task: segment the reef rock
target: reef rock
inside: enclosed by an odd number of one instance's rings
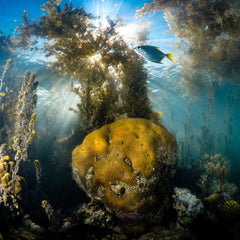
[[[73,151],[72,156],[72,163],[74,179],[88,194],[91,198],[98,197],[102,200],[106,207],[118,213],[134,213],[145,214],[149,212],[156,203],[167,180],[174,174],[177,163],[177,144],[174,137],[164,126],[154,124],[152,121],[143,119],[135,119],[127,118],[108,124],[86,136],[81,145],[77,146]]]
[[[174,201],[173,208],[176,210],[177,214],[177,228],[180,229],[184,228],[191,223],[192,223],[193,220],[198,214],[202,213],[204,206],[200,199],[198,199],[195,195],[191,193],[191,191],[185,188],[181,188],[175,187],[174,189],[174,193],[173,197]]]

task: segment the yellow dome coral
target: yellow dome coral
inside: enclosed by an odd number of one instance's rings
[[[177,144],[175,139],[164,126],[158,126],[149,120],[127,118],[129,119],[123,119],[107,125],[87,135],[82,144],[78,146],[73,150],[72,157],[72,161],[74,177],[78,184],[86,190],[90,197],[100,197],[106,206],[118,212],[131,212],[146,213],[156,202],[155,190],[158,183],[162,183],[174,173],[177,162]]]

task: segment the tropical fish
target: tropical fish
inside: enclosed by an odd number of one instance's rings
[[[89,30],[94,30],[98,29],[98,27],[93,25],[90,26],[86,29]]]
[[[168,57],[171,61],[175,63],[175,61],[173,59],[173,53],[166,54],[161,51],[158,47],[154,46],[146,45],[142,45],[144,46],[138,46],[133,49],[140,55],[146,58],[150,61],[157,63],[162,63],[162,61],[164,57]]]

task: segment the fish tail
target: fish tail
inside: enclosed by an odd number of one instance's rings
[[[167,57],[170,59],[168,60],[171,60],[174,64],[175,62],[173,58],[173,53],[169,53],[168,55],[167,53]]]

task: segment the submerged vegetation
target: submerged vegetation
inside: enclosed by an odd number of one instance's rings
[[[62,9],[60,6],[61,1],[50,0],[41,7],[48,15],[43,14],[37,22],[30,20],[27,12],[25,10],[22,23],[18,28],[18,34],[15,40],[16,45],[24,48],[29,47],[36,42],[36,38],[45,39],[45,50],[47,56],[53,56],[54,60],[51,65],[52,69],[69,76],[76,78],[80,84],[75,85],[71,84],[71,90],[79,96],[80,100],[77,110],[70,109],[79,113],[80,117],[84,120],[85,128],[88,131],[98,128],[119,118],[126,117],[137,117],[149,119],[159,122],[159,118],[158,114],[153,112],[148,95],[147,84],[147,73],[143,66],[143,62],[115,30],[116,26],[121,23],[107,18],[108,26],[104,28],[100,27],[93,30],[90,21],[96,18],[85,12],[83,8],[72,8],[72,4],[65,4]]]
[[[240,20],[240,4],[238,0],[217,0],[213,1],[205,0],[198,0],[194,1],[188,0],[182,0],[178,1],[172,0],[167,1],[163,0],[155,0],[151,3],[146,3],[142,9],[138,10],[136,16],[140,17],[145,14],[156,11],[164,11],[164,16],[170,29],[180,41],[175,45],[182,52],[186,58],[179,60],[182,68],[182,79],[188,96],[192,96],[201,90],[207,85],[210,87],[217,84],[222,85],[227,82],[232,82],[239,85],[240,67],[240,34],[239,30]]]
[[[11,210],[11,216],[18,215],[22,212],[19,206],[19,201],[21,198],[25,184],[25,179],[21,176],[20,169],[20,165],[24,162],[29,160],[28,155],[29,146],[31,145],[36,134],[34,127],[36,119],[35,109],[37,101],[36,90],[38,83],[36,80],[36,74],[29,71],[27,71],[21,84],[21,88],[18,93],[9,88],[10,84],[9,84],[12,80],[8,74],[11,62],[12,60],[8,59],[3,71],[0,81],[1,82],[0,95],[0,141],[0,208],[6,207]],[[5,217],[6,211],[3,210],[1,219]],[[17,78],[16,80],[15,84],[17,84]]]
[[[156,92],[162,99],[157,110],[164,111],[164,117],[169,127],[168,111],[172,113],[174,137],[161,125],[160,112],[154,112],[148,94],[148,73],[143,61],[119,32],[119,27],[124,25],[123,20],[102,19],[87,12],[82,8],[73,8],[72,4],[62,4],[61,0],[50,0],[40,8],[45,12],[38,20],[31,20],[28,12],[24,11],[22,23],[17,27],[16,35],[6,37],[0,33],[1,68],[0,73],[0,239],[113,239],[118,240],[143,239],[202,239],[206,236],[216,238],[224,236],[231,240],[233,231],[239,232],[240,207],[239,184],[234,182],[234,168],[230,154],[231,148],[237,141],[232,140],[236,120],[235,111],[239,97],[239,33],[236,28],[239,23],[239,3],[233,0],[227,1],[155,0],[137,12],[137,17],[152,11],[164,10],[170,28],[181,41],[176,47],[182,50],[186,58],[179,60],[181,72],[175,66],[168,69],[156,67],[158,73],[151,80],[161,81]],[[208,90],[201,103],[175,97],[178,92],[171,93],[170,85],[175,89],[179,74],[187,96],[192,96],[204,88]],[[216,86],[228,82],[234,83],[235,91],[216,96]],[[43,65],[20,57],[39,51],[41,56],[46,55]],[[20,61],[29,64],[31,71],[37,70],[39,84],[36,80],[36,74],[29,71],[24,74],[19,69]],[[223,96],[226,109],[215,111],[215,101]],[[146,27],[141,34],[138,28],[137,42],[146,45]],[[173,179],[169,179],[177,166],[177,143],[179,147],[180,163]],[[154,121],[154,128],[163,130],[156,135],[150,126]],[[99,128],[84,139],[86,132]],[[77,184],[85,188],[86,193],[78,188]],[[74,147],[73,157],[71,166],[71,155]],[[77,98],[79,103],[73,108]],[[136,122],[145,122],[141,126]]]

